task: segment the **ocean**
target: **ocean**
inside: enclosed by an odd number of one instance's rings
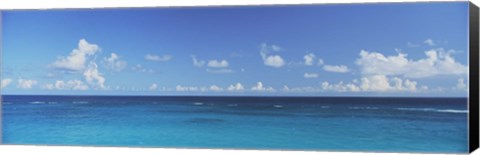
[[[3,95],[2,112],[3,144],[100,146],[185,148],[248,149],[336,151],[397,152],[436,153],[468,153],[467,114],[467,98],[422,98],[364,97],[237,97],[177,96],[26,96]]]

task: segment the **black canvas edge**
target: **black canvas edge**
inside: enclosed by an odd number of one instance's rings
[[[468,103],[469,111],[469,116],[468,120],[469,120],[468,126],[469,130],[468,134],[469,144],[469,152],[471,153],[476,150],[479,146],[479,111],[479,50],[479,8],[471,2],[469,4],[469,99]]]

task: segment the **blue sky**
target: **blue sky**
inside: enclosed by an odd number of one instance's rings
[[[357,96],[466,96],[468,83],[468,2],[463,2],[444,3],[341,4],[343,5],[212,7],[72,10],[20,10],[3,12],[3,49],[2,88],[4,94],[62,94],[147,95],[226,95]]]

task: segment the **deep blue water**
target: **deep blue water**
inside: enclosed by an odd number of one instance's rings
[[[349,151],[394,152],[429,152],[464,153],[468,152],[467,125],[467,98],[366,98],[344,97],[146,97],[94,96],[11,96],[5,95],[3,99],[3,143],[9,144],[71,145],[94,146],[123,146],[148,147],[251,149]]]

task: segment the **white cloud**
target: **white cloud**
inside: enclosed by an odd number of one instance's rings
[[[262,91],[260,92],[266,91],[271,92],[275,91],[275,89],[271,87],[264,87],[262,82],[257,82],[257,84],[250,89],[253,91]]]
[[[193,65],[196,67],[203,67],[205,65],[206,61],[202,60],[197,60],[196,56],[195,55],[191,55],[192,61],[193,61]]]
[[[323,91],[319,88],[311,86],[298,87],[294,87],[292,88],[286,87],[284,86],[283,90],[286,91],[291,92],[304,93],[306,92],[311,93],[316,92],[320,92]]]
[[[314,53],[308,53],[303,57],[304,60],[303,64],[307,66],[311,66],[315,65],[316,62],[316,65],[320,66],[324,64],[324,60],[320,58],[317,58]]]
[[[53,67],[59,69],[63,69],[71,71],[79,71],[84,69],[85,68],[85,64],[87,60],[87,57],[93,55],[100,50],[99,46],[95,44],[91,44],[86,41],[85,39],[81,39],[78,44],[78,48],[73,50],[69,55],[69,56],[65,57],[61,56],[54,62],[52,64]]]
[[[316,73],[304,73],[304,78],[318,78],[318,74]]]
[[[209,88],[210,91],[213,91],[218,92],[223,91],[223,88],[220,87],[216,85],[211,85]]]
[[[347,66],[343,65],[338,65],[340,66],[334,65],[326,65],[322,67],[324,68],[323,69],[326,71],[332,72],[343,73],[349,72],[349,70]]]
[[[420,45],[410,42],[407,42],[407,46],[410,47],[419,47]]]
[[[79,80],[70,80],[66,82],[61,80],[57,80],[54,84],[46,84],[42,87],[45,89],[54,90],[52,89],[63,90],[87,90],[90,88],[83,82]]]
[[[207,72],[212,73],[219,74],[232,73],[235,72],[231,69],[227,68],[229,65],[229,64],[227,60],[209,60],[208,62],[204,60],[201,60],[197,59],[195,55],[191,55],[192,60],[193,62],[193,66],[201,68],[202,67],[206,64],[209,68],[206,69]]]
[[[200,89],[197,87],[189,87],[185,86],[177,85],[175,90],[178,91],[197,91]]]
[[[273,56],[264,57],[264,64],[268,66],[271,66],[277,68],[281,67],[285,64],[283,58],[278,55],[271,55]]]
[[[130,68],[134,71],[137,71],[147,73],[155,73],[155,70],[151,69],[144,68],[141,64],[137,64],[135,65]]]
[[[456,88],[459,90],[467,90],[467,85],[465,83],[463,78],[459,78],[457,81]]]
[[[66,83],[67,87],[68,87],[74,90],[86,90],[90,88],[81,81],[79,80],[70,80]]]
[[[320,58],[318,58],[317,66],[318,65],[320,66],[324,64],[324,60]]]
[[[345,92],[377,92],[381,93],[388,92],[410,92],[425,91],[429,88],[426,86],[421,86],[420,89],[416,86],[418,85],[416,81],[412,81],[408,79],[402,79],[398,77],[389,78],[384,75],[373,75],[367,76],[361,78],[360,82],[356,80],[351,81],[353,82],[345,83],[342,81],[336,84],[332,84],[326,81],[321,84],[322,90],[326,91]]]
[[[165,62],[170,60],[174,57],[170,55],[166,55],[160,56],[151,54],[147,54],[146,56],[145,54],[145,59],[150,61]]]
[[[268,87],[267,86],[266,91],[271,92],[275,92],[276,90],[272,87]]]
[[[226,89],[229,91],[243,91],[244,90],[244,86],[240,83],[236,83],[235,85],[231,85]]]
[[[156,83],[153,83],[149,88],[149,90],[154,91],[155,89],[156,91],[158,87]]]
[[[435,44],[435,43],[432,39],[428,39],[424,41],[424,43],[430,46],[434,46]]]
[[[1,82],[1,88],[4,88],[8,86],[13,80],[11,79],[6,78],[8,79],[2,79]]]
[[[374,76],[370,76],[361,78],[361,86],[362,90],[369,91],[380,92],[384,91],[388,91],[392,88],[390,85],[388,78],[384,75],[372,75]]]
[[[55,89],[55,88],[54,84],[48,83],[50,84],[45,84],[45,85],[41,87],[44,89],[51,90]]]
[[[346,84],[342,81],[336,84],[329,84],[331,83],[324,81],[326,82],[322,82],[321,86],[324,91],[328,91],[343,92],[358,92],[362,90],[356,85],[352,83],[348,83]],[[311,88],[310,92],[311,91],[313,91],[316,89]]]
[[[219,68],[224,68],[229,66],[229,63],[225,60],[210,60],[207,65],[208,67]]]
[[[407,59],[407,54],[400,53],[395,56],[384,56],[383,54],[375,52],[370,52],[362,50],[360,53],[360,58],[356,60],[356,64],[360,66],[362,74],[367,75],[401,75],[410,78],[420,78],[429,77],[437,75],[457,75],[464,74],[468,73],[468,67],[461,64],[455,61],[455,59],[451,56],[450,52],[446,52],[442,49],[435,49],[424,52],[427,58],[416,60],[411,60]]]
[[[361,82],[360,87],[363,91],[380,92],[391,92],[404,91],[408,91],[413,92],[417,90],[417,83],[416,81],[406,80],[400,79],[402,78],[394,77],[393,79],[389,79],[387,76],[383,75],[370,75],[372,76],[368,76],[361,78]]]
[[[37,80],[29,80],[20,78],[19,80],[18,78],[17,88],[24,89],[30,89],[39,82],[35,81]]]
[[[87,69],[85,70],[83,74],[87,82],[91,85],[95,87],[97,87],[103,89],[105,88],[105,86],[104,84],[106,79],[105,79],[99,71],[98,69],[98,65],[95,62],[91,61]]]
[[[263,87],[263,83],[261,82],[257,82],[257,83],[253,88],[252,86],[251,90],[256,91],[263,91],[266,89]]]
[[[270,46],[264,43],[264,44],[261,45],[260,54],[265,65],[268,66],[277,68],[281,67],[285,65],[285,61],[283,59],[280,55],[275,55],[269,54],[273,51],[278,51],[282,49],[281,47],[274,45],[272,45]]]
[[[314,65],[314,62],[316,57],[313,53],[309,53],[307,54],[303,57],[304,61],[304,64],[308,66],[310,66]]]
[[[206,71],[210,73],[221,74],[231,73],[235,72],[233,70],[224,68],[220,69],[213,69],[207,68]]]
[[[120,60],[120,55],[119,57],[116,53],[112,53],[111,52],[110,57],[105,57],[104,60],[105,63],[107,68],[116,71],[120,71],[124,69],[127,65],[127,62],[122,60]]]
[[[279,51],[283,49],[284,48],[282,48],[279,46],[275,45],[271,45],[271,49],[274,51]]]

